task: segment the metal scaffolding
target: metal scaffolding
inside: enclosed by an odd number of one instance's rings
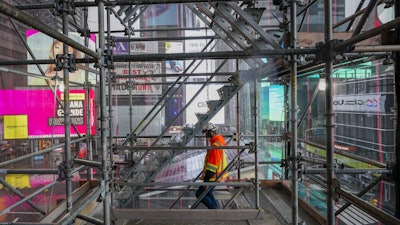
[[[62,84],[66,87],[61,100],[56,101],[64,111],[65,143],[51,147],[0,163],[0,168],[52,151],[61,147],[65,149],[65,160],[62,168],[29,171],[25,169],[1,169],[3,174],[58,174],[61,180],[66,182],[66,203],[59,211],[46,212],[33,204],[30,199],[57,183],[53,182],[25,197],[0,177],[0,182],[22,200],[2,211],[0,217],[26,201],[46,219],[40,219],[40,224],[71,224],[76,218],[95,224],[113,224],[115,214],[125,219],[142,218],[164,212],[155,210],[148,214],[137,209],[139,194],[152,187],[167,190],[180,190],[184,193],[192,187],[201,185],[228,186],[235,187],[235,192],[223,208],[227,208],[246,188],[254,190],[255,204],[252,210],[239,212],[244,216],[253,217],[260,208],[261,179],[259,175],[259,166],[265,164],[280,164],[287,170],[285,179],[290,180],[292,224],[300,224],[299,211],[299,181],[303,175],[325,174],[326,210],[325,224],[335,224],[337,215],[352,203],[384,224],[400,224],[400,169],[398,165],[400,154],[397,143],[400,138],[396,138],[395,165],[388,165],[352,155],[347,156],[373,165],[376,169],[338,169],[335,160],[335,154],[343,154],[335,149],[334,145],[333,74],[334,70],[350,63],[358,63],[368,55],[377,56],[366,60],[373,60],[387,56],[389,52],[394,53],[395,65],[395,80],[399,77],[399,47],[400,5],[398,1],[371,0],[366,8],[334,24],[332,20],[332,0],[324,0],[324,42],[308,48],[299,47],[297,42],[299,34],[298,16],[308,10],[317,1],[272,1],[283,12],[281,28],[282,41],[267,32],[258,24],[257,17],[261,14],[253,1],[211,1],[155,0],[75,1],[61,0],[50,3],[16,4],[0,1],[0,14],[24,25],[37,30],[63,43],[63,53],[59,59],[37,59],[32,55],[32,60],[0,60],[0,71],[19,75],[39,77],[46,80],[48,87],[56,92],[42,70],[40,74],[30,74],[26,72],[7,68],[14,65],[31,65],[58,64],[63,72]],[[241,136],[238,121],[234,141],[224,149],[236,152],[226,170],[238,169],[238,179],[244,164],[250,164],[255,172],[253,179],[221,183],[198,183],[196,178],[191,182],[154,182],[156,176],[182,152],[192,152],[213,147],[192,145],[203,127],[232,99],[236,99],[237,121],[243,118],[239,114],[240,103],[239,92],[244,86],[253,91],[252,108],[252,141],[245,144],[240,143]],[[322,71],[327,88],[325,92],[325,117],[326,139],[325,143],[326,159],[317,159],[301,155],[298,147],[303,141],[299,140],[298,131],[305,114],[299,119],[297,115],[299,94],[297,81],[300,74],[308,74],[314,71]],[[280,161],[262,161],[259,157],[259,143],[262,136],[259,130],[259,84],[265,79],[286,84],[285,97],[288,101],[285,118],[286,131],[280,136],[286,145],[284,158]],[[183,73],[171,74],[155,73],[146,77],[168,77],[172,80],[159,83],[168,86],[162,96],[135,129],[132,121],[134,104],[131,96],[135,85],[132,79],[146,76],[132,74],[131,64],[126,75],[115,74],[114,62],[150,62],[167,60],[188,60]],[[148,5],[177,4],[184,6],[207,26],[201,28],[213,30],[216,36],[174,37],[132,37],[134,32],[180,31],[184,28],[146,29],[133,30],[132,26],[146,10]],[[121,42],[165,41],[180,40],[208,40],[202,52],[128,55],[114,55],[112,50],[115,45],[112,33],[121,31],[112,30],[111,16],[117,17],[125,28],[126,36]],[[70,80],[69,73],[74,71],[75,64],[86,64],[84,68],[88,68],[90,63],[94,63],[98,84],[90,83],[87,70],[83,85],[86,95],[86,135],[78,134],[78,139],[71,138],[71,128],[75,127],[70,114]],[[191,127],[184,127],[182,140],[166,142],[170,137],[167,132],[190,104],[216,77],[228,77],[227,81],[217,80],[224,85],[217,91],[222,99],[207,101],[208,113],[197,113],[198,123]],[[208,77],[198,82],[200,89],[161,131],[153,136],[142,134],[165,105],[186,84],[190,84],[189,77]],[[96,51],[67,36],[71,32],[70,19],[78,9],[85,10],[96,7],[98,31],[91,31],[98,36]],[[383,179],[386,174],[395,181],[396,193],[396,215],[392,215],[359,198]],[[130,133],[122,137],[114,133],[114,111],[118,109],[113,95],[115,78],[130,78],[125,84],[129,92],[129,120]],[[335,174],[351,174],[380,173],[378,178],[357,195],[343,189]],[[386,7],[394,7],[396,14],[393,20],[372,29],[364,30],[367,19],[377,5],[391,4]],[[58,10],[62,24],[62,33],[33,17],[28,11],[44,9]],[[113,158],[114,153],[124,151],[139,155],[120,180],[115,177],[116,163]],[[364,46],[360,43],[395,28],[395,42],[389,45]],[[88,142],[88,159],[75,159],[71,152],[71,143]],[[350,22],[356,24],[356,28],[346,40],[337,40],[334,29]],[[82,170],[87,170],[88,184],[75,190],[72,186],[72,176]],[[93,202],[102,202],[102,219],[81,213]],[[96,110],[89,105],[89,92],[94,89],[98,92],[98,119],[90,118],[90,110]],[[195,72],[203,60],[219,60],[215,71],[208,73]],[[86,54],[85,58],[75,58],[68,53],[68,45]],[[89,123],[99,120],[99,136],[92,135]],[[253,162],[241,163],[241,155],[245,150],[253,155]],[[93,143],[99,142],[100,160],[93,160]],[[349,202],[342,208],[335,211],[335,206],[338,196]],[[236,71],[223,71],[231,59],[236,60]],[[301,168],[303,162],[322,164],[324,168]],[[93,179],[92,168],[98,168],[101,172],[101,178],[98,182]],[[148,137],[151,141],[145,146],[137,144],[138,139]],[[147,157],[153,160],[151,167],[143,164]],[[195,210],[204,194],[189,208]],[[234,217],[238,212],[227,210],[225,215]],[[395,100],[398,104],[398,85],[396,80]],[[396,137],[398,136],[397,107],[396,109]],[[225,48],[221,50],[219,42],[224,42]],[[317,94],[316,89],[308,108]],[[85,20],[83,30],[88,30]],[[296,13],[301,6],[305,10]],[[183,212],[169,212],[178,215]],[[181,198],[182,193],[171,207]],[[14,28],[18,34],[18,28],[14,24]],[[300,57],[308,58],[305,62]]]

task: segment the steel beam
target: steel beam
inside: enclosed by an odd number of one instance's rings
[[[246,50],[230,51],[208,52],[186,53],[155,54],[135,55],[113,55],[113,62],[140,62],[153,61],[176,60],[190,60],[213,59],[236,59],[255,58],[276,57],[280,57],[285,55],[300,54],[306,55],[307,54],[314,54],[319,50],[315,48],[308,48],[306,49],[281,49],[259,50]],[[0,66],[13,65],[21,65],[44,64],[51,64],[56,62],[53,60],[44,59],[42,60],[29,60],[7,61],[0,61]],[[79,59],[75,59],[76,63],[92,63],[96,62],[96,59],[88,58],[81,58]]]
[[[395,113],[394,121],[395,121],[395,150],[394,148],[395,158],[394,172],[395,178],[394,176],[395,192],[395,216],[400,219],[400,128],[399,109],[397,109]],[[395,52],[394,55],[395,60],[394,67],[394,83],[395,97],[394,95],[395,100],[394,104],[398,106],[400,103],[400,52]],[[400,46],[400,27],[395,28],[395,44]],[[395,1],[395,16],[396,18],[400,17],[400,1]]]
[[[24,198],[17,202],[0,211],[0,216],[1,216],[10,212],[11,212],[12,209],[17,207],[28,201],[29,201],[40,193],[50,188],[56,184],[57,182],[58,181],[53,181],[53,182],[39,189],[32,193],[28,196],[25,196]]]
[[[391,174],[392,172],[392,170],[386,169],[357,169],[348,168],[344,169],[337,169],[333,171],[337,174]],[[323,169],[317,169],[311,168],[306,170],[305,174],[325,174],[327,170]]]
[[[358,11],[357,11],[353,14],[351,16],[347,17],[333,25],[333,26],[331,27],[336,28],[350,21],[350,22],[365,12],[366,8],[365,8],[363,9],[362,9]],[[378,5],[383,3],[386,0],[379,0]]]
[[[397,17],[397,18],[376,28],[371,29],[360,34],[347,40],[345,40],[333,46],[334,49],[339,50],[343,49],[354,44],[380,34],[385,31],[387,31],[391,29],[393,29],[400,26],[400,17]]]
[[[83,165],[94,167],[96,167],[101,168],[102,166],[101,162],[94,161],[82,159],[75,158],[73,161],[76,163]]]
[[[6,188],[7,188],[16,195],[22,199],[26,198],[25,197],[25,195],[8,183],[2,178],[0,176],[0,183]],[[37,206],[31,200],[27,200],[26,203],[28,204],[37,211],[43,215],[47,214],[45,213],[47,212]]]
[[[56,169],[21,169],[0,169],[0,174],[58,174],[58,170]]]
[[[353,32],[352,37],[354,37],[360,34],[361,31],[365,24],[367,19],[370,15],[373,9],[376,7],[377,3],[378,0],[370,0],[368,5],[365,10],[361,18]]]
[[[332,104],[333,86],[332,80],[331,76],[333,71],[333,59],[326,58],[325,63],[325,81],[326,85],[325,96],[325,110],[326,132],[326,169],[327,191],[326,203],[327,205],[327,225],[335,225],[334,204],[335,204],[334,199],[333,181],[334,177],[334,155],[333,132],[333,108]],[[332,39],[333,34],[332,23],[332,0],[324,0],[324,15],[325,27],[324,31],[325,35],[325,43],[329,43]]]
[[[11,164],[14,163],[19,162],[23,160],[28,159],[34,156],[38,155],[42,155],[49,152],[53,151],[56,149],[60,148],[64,146],[64,144],[58,144],[60,145],[55,145],[49,148],[39,151],[28,154],[25,155],[20,157],[9,160],[5,162],[0,163],[0,168]],[[76,143],[85,139],[86,138],[78,138],[80,139],[76,139],[70,142],[72,143]]]
[[[382,181],[385,177],[385,175],[382,175],[377,178],[371,183],[361,191],[358,193],[357,194],[358,197],[361,197],[369,191],[376,185]],[[350,203],[346,203],[346,204],[339,208],[335,213],[336,217],[338,215],[348,207],[352,204]]]
[[[166,187],[173,186],[191,186],[195,187],[202,186],[222,186],[243,187],[250,187],[252,184],[249,182],[144,182],[132,182],[128,180],[129,181],[122,181],[118,182],[121,184],[125,184],[129,186],[147,186],[145,187],[158,186]]]
[[[115,1],[110,0],[105,3],[105,6],[112,6],[110,7],[129,5],[141,5],[162,4],[173,4],[186,3],[189,1],[185,0],[113,0]],[[47,9],[51,9],[54,8],[54,3],[42,3],[40,4],[31,4],[19,5],[15,5],[13,6],[21,10]],[[97,0],[93,1],[75,2],[72,5],[75,7],[94,7],[98,6]],[[190,1],[193,2],[230,2],[233,0],[197,0],[195,1]]]
[[[119,42],[136,42],[155,41],[169,41],[188,40],[199,40],[216,39],[220,39],[220,37],[218,36],[187,36],[189,37],[181,36],[169,36],[165,37],[143,37],[125,38],[120,38],[116,40]]]
[[[173,60],[185,60],[192,59],[190,60],[201,59],[232,59],[255,58],[262,58],[275,56],[280,57],[284,55],[303,54],[314,54],[319,50],[315,48],[309,48],[305,49],[279,49],[257,50],[249,50],[231,51],[209,52],[205,53],[201,52],[195,53],[182,53],[160,54],[132,55],[122,55],[114,56],[114,62],[125,62],[134,61],[138,62],[151,61],[160,61],[168,59]]]

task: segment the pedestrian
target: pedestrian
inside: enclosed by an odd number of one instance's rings
[[[201,179],[205,182],[219,182],[228,176],[228,172],[226,171],[222,174],[227,165],[227,161],[226,156],[224,149],[208,149],[205,157],[203,169]],[[207,139],[209,139],[210,146],[227,146],[223,136],[217,132],[217,129],[215,125],[209,122],[202,131],[205,135]],[[204,197],[201,201],[204,204],[210,209],[218,209],[219,205],[214,196],[214,190],[215,186],[200,186],[196,193],[196,197],[199,198],[205,190],[210,189],[208,193]]]

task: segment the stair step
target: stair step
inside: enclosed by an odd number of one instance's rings
[[[251,16],[256,23],[259,23],[261,19],[262,15],[264,12],[266,8],[245,8],[244,11],[247,12],[249,16]],[[239,20],[243,20],[243,18],[239,17]]]
[[[230,85],[226,85],[217,90],[218,93],[221,99],[225,99],[230,96],[230,93],[234,91],[237,87],[238,86]]]
[[[208,108],[212,111],[216,111],[214,110],[223,103],[223,100],[209,100],[208,102],[207,100],[207,104]]]
[[[194,130],[194,128],[192,127],[183,127],[182,130],[185,136],[189,136],[189,135],[193,134]]]
[[[206,113],[197,113],[195,114],[198,120],[199,121],[203,121],[208,119],[210,115]]]

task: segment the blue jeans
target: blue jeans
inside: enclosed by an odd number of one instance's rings
[[[210,187],[210,186],[207,188],[211,189],[209,191],[204,197],[201,201],[204,205],[205,205],[210,209],[218,209],[219,207],[219,206],[215,198],[213,193],[214,191],[215,186]],[[196,192],[196,197],[199,198],[205,190],[205,188],[204,186],[200,186]]]

